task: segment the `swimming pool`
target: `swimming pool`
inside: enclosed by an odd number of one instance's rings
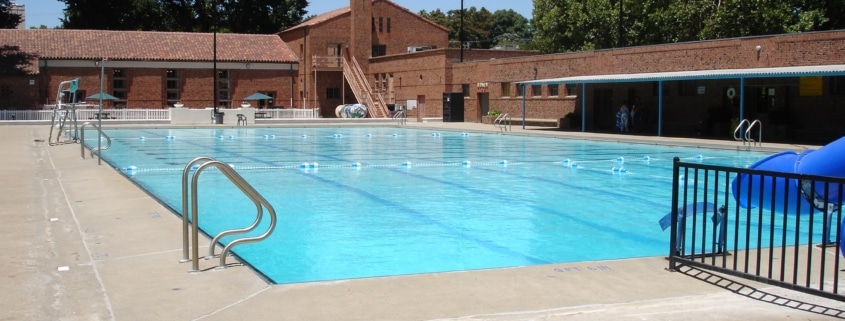
[[[181,209],[181,172],[186,163],[198,156],[209,156],[230,164],[274,206],[280,221],[273,235],[262,243],[237,246],[233,250],[240,258],[276,284],[492,268],[665,255],[669,236],[656,222],[670,209],[672,157],[743,168],[766,156],[760,153],[533,137],[378,127],[374,128],[239,128],[211,129],[109,129],[114,144],[102,157],[178,213]],[[223,176],[216,173],[199,177],[200,228],[211,236],[225,229],[249,225],[255,218],[255,207]]]

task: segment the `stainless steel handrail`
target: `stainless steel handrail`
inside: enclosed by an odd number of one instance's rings
[[[739,122],[739,123],[734,132],[734,139],[737,141],[744,141],[745,138],[741,136],[741,131],[744,125],[748,125],[751,123],[747,120],[749,119],[744,119]]]
[[[744,146],[746,142],[752,144],[762,144],[762,124],[759,120],[755,120],[752,122],[747,119],[743,119],[738,125],[735,129],[734,134],[734,139],[738,141],[742,141]],[[758,140],[754,140],[751,135],[751,131],[754,127],[754,125],[758,125]],[[748,126],[743,135],[742,128],[746,125]]]
[[[80,128],[80,135],[81,157],[85,160],[85,152],[84,154],[85,146],[85,127],[89,125],[97,128],[98,132],[101,136],[106,138],[106,143],[104,146],[100,146],[95,148],[92,148],[90,153],[92,158],[93,158],[96,151],[98,158],[101,158],[100,151],[110,148],[112,142],[110,137],[104,132],[102,130],[98,125],[89,122],[85,122]],[[100,136],[97,137],[100,139]]]
[[[751,122],[749,126],[745,132],[745,141],[755,144],[755,145],[758,144],[762,145],[762,123],[758,120],[753,120],[755,121]],[[758,132],[758,139],[756,142],[751,136],[751,132],[754,127],[754,125],[759,125],[757,126]]]
[[[214,159],[210,157],[197,157],[188,163],[183,170],[182,179],[182,223],[183,245],[183,257],[180,261],[180,263],[190,262],[189,253],[189,238],[188,233],[189,225],[188,220],[190,212],[188,206],[188,174],[194,165],[202,161],[214,161]]]
[[[214,167],[222,173],[255,204],[257,211],[256,220],[247,228],[227,230],[220,233],[212,239],[210,253],[213,258],[213,249],[218,240],[227,235],[247,233],[257,228],[263,217],[263,208],[266,208],[270,216],[269,228],[262,234],[257,236],[240,238],[232,241],[221,250],[218,270],[226,267],[225,259],[233,246],[245,243],[254,243],[265,239],[271,235],[276,225],[276,213],[271,204],[264,198],[233,169],[227,164],[208,157],[199,157],[188,163],[183,174],[183,245],[188,245],[184,241],[187,237],[186,227],[188,216],[193,213],[191,240],[193,245],[192,252],[192,272],[199,271],[198,226],[198,201],[197,188],[199,175],[208,167]],[[204,160],[206,161],[197,167],[192,177],[191,186],[191,212],[185,211],[186,196],[185,178],[193,165]],[[183,254],[186,253],[187,246],[183,246]]]
[[[400,126],[406,124],[407,122],[407,114],[405,110],[400,110],[395,113],[392,117],[393,119],[397,121]]]
[[[497,128],[504,131],[508,131],[512,130],[511,124],[512,120],[512,118],[509,114],[505,113],[503,113],[498,116],[494,121],[493,125]]]

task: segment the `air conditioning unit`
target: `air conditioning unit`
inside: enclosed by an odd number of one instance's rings
[[[421,51],[434,49],[434,47],[432,46],[410,46],[408,47],[407,48],[407,52],[410,53],[420,52]]]

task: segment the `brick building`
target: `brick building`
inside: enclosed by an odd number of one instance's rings
[[[528,51],[474,50],[448,49],[448,30],[387,0],[350,0],[350,6],[322,14],[276,35],[247,35],[219,34],[218,57],[221,80],[219,96],[224,105],[238,103],[238,98],[260,91],[276,97],[258,106],[319,107],[324,117],[333,117],[336,105],[360,102],[370,106],[370,117],[387,117],[391,109],[412,104],[419,107],[408,112],[409,118],[443,118],[445,94],[462,96],[460,121],[479,122],[489,111],[496,110],[521,118],[556,120],[575,113],[579,127],[591,132],[615,131],[615,113],[622,101],[639,101],[643,118],[637,132],[670,136],[730,136],[738,118],[761,119],[768,137],[798,137],[822,142],[845,135],[843,99],[845,92],[845,31],[835,31],[752,37],[543,55]],[[212,105],[212,34],[54,30],[0,30],[0,40],[39,55],[38,66],[29,77],[0,77],[0,108],[36,108],[55,101],[55,88],[60,81],[81,77],[82,91],[98,92],[99,70],[95,63],[107,56],[106,91],[122,98],[114,106],[163,108],[178,100],[193,108]],[[698,72],[705,76],[672,78],[665,73]],[[737,72],[762,70],[764,76],[746,78],[737,76]],[[574,81],[580,77],[596,78],[588,82]],[[816,68],[812,74],[805,69],[787,69],[795,67]]]
[[[440,100],[450,81],[452,65],[460,61],[460,50],[448,49],[448,29],[432,22],[388,0],[350,0],[350,6],[325,13],[279,33],[280,37],[299,55],[300,65],[296,106],[319,106],[323,112],[324,117],[334,117],[335,107],[342,104],[361,102],[375,109],[383,108],[393,110],[398,106],[406,106],[409,100],[414,101],[421,107],[409,112],[410,117],[442,117]],[[536,55],[536,52],[524,51],[469,50],[464,53],[465,61],[495,59]],[[427,101],[438,101],[433,108],[426,109]]]
[[[623,101],[632,102],[640,97],[645,125],[640,130],[646,134],[658,134],[658,122],[662,122],[664,136],[700,136],[728,137],[732,135],[742,104],[742,118],[763,121],[764,137],[780,139],[792,137],[806,141],[826,142],[845,135],[845,128],[841,124],[845,117],[842,98],[845,93],[845,30],[753,37],[580,52],[461,63],[450,69],[452,82],[443,91],[459,91],[461,85],[471,85],[465,101],[465,121],[477,121],[483,99],[489,99],[489,108],[520,116],[525,108],[526,117],[557,119],[573,112],[580,114],[586,109],[585,130],[594,132],[615,131],[615,114]],[[669,74],[694,71],[702,76],[672,78]],[[519,82],[542,80],[526,86],[524,98]],[[759,76],[741,78],[735,75],[759,71]],[[490,84],[485,93],[476,89],[476,83]],[[578,77],[596,79],[585,83],[577,81]],[[549,80],[562,77],[562,81]],[[744,99],[739,101],[741,91]]]
[[[280,37],[299,55],[300,65],[297,99],[299,106],[320,106],[325,117],[333,117],[335,106],[365,100],[361,95],[372,96],[377,101],[379,96],[389,105],[394,105],[394,82],[383,74],[370,72],[370,61],[379,57],[447,47],[449,30],[387,0],[350,0],[350,6],[325,13],[279,33]],[[356,78],[352,69],[343,70],[346,63],[352,68],[358,65],[361,73],[368,75],[366,79]]]
[[[360,91],[369,91],[390,107],[416,104],[419,108],[409,111],[410,118],[443,118],[445,94],[464,96],[460,121],[479,122],[491,110],[498,111],[534,119],[558,120],[572,114],[583,115],[583,129],[590,131],[615,131],[615,112],[623,101],[639,103],[642,112],[638,132],[648,134],[728,137],[739,118],[760,119],[766,126],[767,137],[783,137],[794,134],[804,138],[822,141],[845,134],[839,120],[845,116],[840,100],[845,91],[845,74],[839,70],[845,63],[845,31],[821,32],[753,37],[544,55],[523,51],[469,50],[447,49],[446,30],[430,23],[387,0],[350,0],[350,6],[326,13],[279,34],[298,53],[301,63],[297,101],[322,107],[325,117],[331,117],[334,105],[356,101],[378,105],[376,97],[371,102],[356,96],[353,72],[344,72],[343,63],[348,54],[361,65]],[[522,86],[525,81],[584,76],[666,73],[709,70],[706,76],[676,80],[639,78],[628,81],[538,83]],[[731,75],[719,76],[721,70],[758,70],[765,70],[765,76],[742,79]],[[782,71],[791,66],[828,67],[825,72]],[[787,131],[773,132],[786,126]]]
[[[47,29],[0,30],[0,37],[3,43],[19,47],[21,51],[36,55],[37,59],[28,69],[30,74],[25,76],[8,76],[0,78],[0,109],[41,109],[46,104],[55,104],[59,82],[79,78],[79,93],[75,96],[82,98],[100,91],[100,61],[105,58],[104,91],[119,99],[108,103],[107,108],[165,108],[179,102],[188,107],[200,108],[213,106],[214,97],[215,43],[216,38],[217,97],[221,107],[238,106],[242,98],[258,91],[282,99],[249,102],[263,107],[290,103],[298,67],[297,60],[292,51],[276,35],[256,35],[161,32],[111,31]]]

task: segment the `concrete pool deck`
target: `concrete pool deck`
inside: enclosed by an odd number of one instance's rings
[[[0,227],[3,242],[0,308],[8,320],[796,320],[824,320],[845,318],[845,303],[745,280],[687,268],[679,272],[666,272],[667,261],[660,257],[389,277],[282,285],[269,285],[258,274],[229,257],[230,267],[221,271],[214,269],[219,260],[200,261],[200,272],[188,273],[191,263],[178,263],[182,256],[181,219],[105,163],[100,167],[94,158],[81,159],[79,144],[47,145],[48,125],[0,126],[4,166],[0,168],[3,223]],[[743,144],[735,142],[604,134],[589,134],[514,127],[512,134],[557,135],[575,138],[641,142],[734,148]],[[423,127],[463,131],[497,131],[490,125],[466,123],[408,123],[411,128]],[[763,144],[767,150],[797,150],[811,146]],[[199,244],[209,244],[204,237]]]

